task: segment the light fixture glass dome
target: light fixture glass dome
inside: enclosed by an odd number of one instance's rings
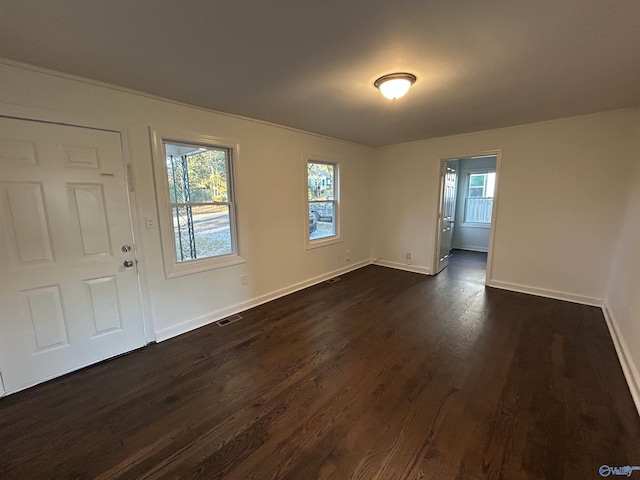
[[[416,76],[408,73],[394,73],[379,78],[374,82],[374,86],[379,89],[383,96],[389,99],[396,99],[405,95],[411,86],[416,80]]]

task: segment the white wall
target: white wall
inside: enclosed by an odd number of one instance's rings
[[[478,169],[486,169],[486,171],[495,171],[496,163],[495,157],[485,157],[481,158],[469,158],[461,159],[459,163],[455,221],[454,231],[452,243],[452,248],[475,251],[487,252],[490,238],[490,226],[464,225],[465,198],[468,187],[466,180],[466,176],[471,170]]]
[[[139,220],[137,241],[142,257],[147,309],[160,340],[200,325],[278,293],[338,270],[370,260],[370,148],[178,104],[62,76],[0,63],[0,104],[11,104],[51,111],[51,117],[90,117],[108,125],[125,126],[129,154],[134,166],[136,207]],[[237,166],[238,202],[240,229],[246,248],[242,253],[249,261],[244,264],[168,280],[164,278],[159,230],[144,228],[144,217],[157,217],[148,126],[173,128],[206,135],[236,139],[240,145]],[[342,210],[342,243],[312,250],[305,250],[305,235],[308,228],[305,198],[304,151],[341,158]],[[241,287],[241,274],[248,274],[249,285]],[[344,253],[349,248],[352,259],[346,263]],[[342,260],[338,262],[338,253],[342,253]]]
[[[606,299],[605,307],[615,343],[639,412],[640,408],[640,338],[640,118],[636,125],[637,148],[635,159],[635,171],[621,172],[621,175],[633,178],[632,188],[623,211],[624,216],[617,242],[614,246],[614,256]]]
[[[473,156],[496,150],[502,151],[498,190],[492,276],[489,280],[493,285],[599,305],[606,294],[614,243],[623,215],[624,194],[630,181],[625,172],[630,171],[637,132],[635,127],[640,111],[635,109],[573,118],[384,147],[376,150],[374,179],[373,256],[389,264],[404,264],[405,252],[411,252],[416,268],[431,269],[435,237],[439,163],[441,159]]]

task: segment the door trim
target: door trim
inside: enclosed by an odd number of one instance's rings
[[[112,132],[119,134],[121,142],[124,169],[127,185],[134,184],[135,178],[130,178],[130,164],[135,176],[135,165],[132,161],[130,142],[130,129],[124,125],[95,118],[55,111],[4,103],[0,102],[0,117],[12,119],[55,124],[67,126]],[[137,260],[137,274],[144,332],[145,343],[148,344],[156,341],[155,329],[153,321],[148,283],[148,278],[143,257],[143,251],[140,241],[141,237],[136,190],[132,191],[128,188],[127,201],[131,227],[135,248],[135,256]]]
[[[435,233],[432,263],[432,275],[437,271],[439,255],[439,242],[438,229],[439,215],[442,198],[442,191],[443,187],[442,176],[442,169],[447,161],[476,157],[487,156],[496,156],[496,176],[494,192],[494,198],[490,231],[486,273],[485,281],[485,285],[489,285],[492,280],[493,260],[493,254],[495,242],[495,232],[497,225],[499,202],[499,187],[502,156],[502,149],[489,150],[458,155],[441,159],[438,165],[438,187],[436,191],[437,196],[435,217],[435,224],[434,233]]]

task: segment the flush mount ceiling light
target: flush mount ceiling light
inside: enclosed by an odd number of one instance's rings
[[[416,76],[409,73],[395,73],[386,75],[379,78],[374,82],[374,86],[379,89],[383,96],[389,99],[396,99],[405,95],[411,86],[416,80]]]

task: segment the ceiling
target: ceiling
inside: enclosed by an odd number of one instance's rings
[[[384,145],[640,105],[640,1],[636,0],[414,0],[181,0],[0,0],[0,57],[118,85],[194,105],[280,124],[373,146]],[[378,76],[397,71],[413,72],[419,79],[404,99],[389,101],[372,86]]]

